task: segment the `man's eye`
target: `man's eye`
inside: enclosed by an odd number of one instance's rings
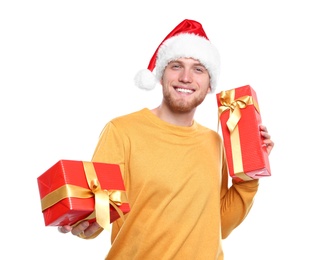
[[[204,72],[204,68],[200,67],[196,67],[196,71],[200,72]]]

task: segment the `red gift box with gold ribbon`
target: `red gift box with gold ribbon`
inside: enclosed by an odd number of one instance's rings
[[[41,200],[42,212],[44,217],[45,225],[50,226],[76,225],[84,220],[95,221],[104,229],[109,230],[109,224],[121,217],[124,219],[124,215],[130,211],[130,207],[126,197],[125,188],[119,166],[115,164],[110,164],[94,162],[89,162],[69,160],[60,160],[45,172],[37,178],[38,186]]]
[[[259,126],[262,121],[256,93],[252,87],[247,85],[230,90],[222,91],[216,95],[219,117],[227,160],[230,176],[237,181],[246,181],[260,178],[266,176],[271,176],[271,172],[270,167],[267,150],[259,131]]]

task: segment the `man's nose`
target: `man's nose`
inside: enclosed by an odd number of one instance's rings
[[[179,80],[181,82],[192,82],[192,77],[191,73],[189,69],[185,69],[180,73]]]

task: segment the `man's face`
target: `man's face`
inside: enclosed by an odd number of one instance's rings
[[[193,110],[202,103],[206,96],[210,91],[210,77],[208,72],[206,68],[198,61],[194,59],[188,58],[181,58],[175,61],[171,61],[166,67],[163,74],[161,81],[163,88],[163,101],[172,111],[177,112],[189,112]]]

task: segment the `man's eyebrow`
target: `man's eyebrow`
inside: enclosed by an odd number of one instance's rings
[[[168,63],[181,63],[181,61],[177,60],[172,60]]]
[[[175,63],[184,64],[184,62],[178,59],[176,60],[172,60],[167,64],[173,64]],[[200,66],[206,68],[204,64],[203,65],[200,61],[196,60],[193,64],[193,66]]]

